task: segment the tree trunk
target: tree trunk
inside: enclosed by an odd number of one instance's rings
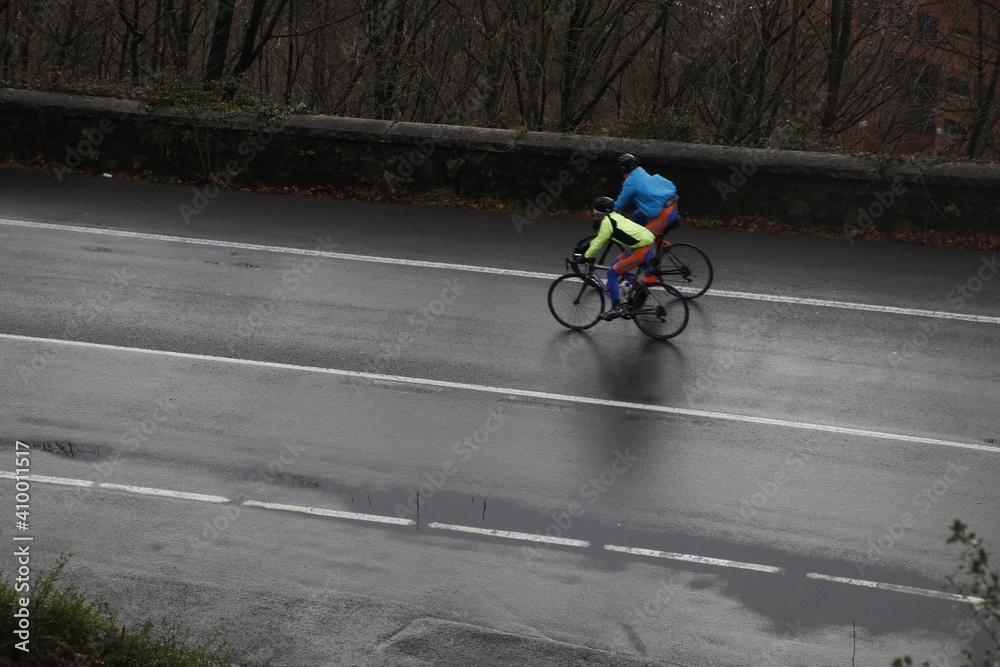
[[[406,16],[404,10],[405,3],[400,0],[393,5],[386,27],[390,35],[379,35],[376,44],[376,57],[386,63],[384,67],[380,67],[373,96],[375,107],[375,117],[382,120],[391,120],[394,115],[395,95],[401,60]]]
[[[58,43],[58,49],[55,62],[56,69],[61,70],[66,64],[69,59],[69,50],[76,39],[78,30],[79,18],[79,8],[77,2],[71,1],[67,7],[68,13],[68,17],[65,29],[61,38]]]
[[[976,60],[976,74],[974,96],[974,114],[968,133],[965,153],[970,158],[979,158],[987,146],[990,133],[995,124],[990,121],[996,110],[998,86],[1000,82],[1000,50],[993,46],[998,43],[997,27],[995,21],[988,32],[981,4],[977,4],[977,42],[978,52]]]
[[[181,74],[186,73],[189,64],[190,54],[190,42],[194,27],[191,16],[191,10],[192,4],[186,0],[181,0],[185,4],[178,10],[175,5],[175,0],[165,0],[165,13],[169,18],[174,69]]]
[[[826,87],[826,98],[821,123],[821,131],[825,134],[832,133],[840,111],[841,89],[844,70],[851,53],[851,35],[853,27],[853,0],[833,0],[830,17],[830,48],[827,60]]]
[[[224,76],[232,26],[235,0],[217,0],[217,12],[215,17],[204,79],[205,84],[220,80]]]
[[[245,32],[241,54],[231,74],[232,78],[238,78],[246,72],[262,52],[267,43],[271,40],[280,15],[289,0],[280,0],[274,11],[266,29],[262,30],[264,9],[267,0],[254,0],[251,17]],[[256,37],[261,32],[259,43]]]
[[[233,69],[232,74],[232,78],[239,78],[249,67],[252,62],[258,32],[263,21],[264,10],[267,0],[253,0],[250,16],[244,34],[242,46],[239,57]]]

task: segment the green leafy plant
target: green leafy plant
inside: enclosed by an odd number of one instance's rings
[[[948,585],[961,595],[981,599],[975,608],[976,623],[987,633],[991,646],[985,649],[982,655],[977,657],[971,649],[964,649],[962,653],[974,665],[978,664],[984,667],[992,667],[1000,662],[1000,572],[992,568],[981,538],[969,530],[967,525],[956,519],[951,527],[952,535],[948,540],[949,544],[957,543],[964,547],[959,568],[959,574],[947,578]]]
[[[166,107],[176,114],[196,115],[206,111],[216,112],[219,118],[228,118],[243,116],[257,119],[262,127],[280,124],[291,115],[309,113],[305,104],[290,105],[273,102],[264,98],[247,85],[228,82],[217,82],[209,88],[199,87],[184,87],[159,91],[148,96],[144,106],[149,110]]]
[[[224,638],[225,628],[220,628],[207,640],[199,644],[193,643],[191,629],[174,620],[164,619],[159,626],[149,620],[137,629],[130,629],[117,622],[118,611],[101,597],[92,598],[89,593],[71,584],[60,588],[57,583],[73,554],[62,554],[51,569],[39,571],[30,592],[17,591],[6,573],[0,574],[0,631],[13,638],[18,619],[14,615],[21,607],[19,599],[29,594],[30,649],[27,653],[15,647],[15,641],[8,641],[0,654],[0,661],[25,667],[76,667],[80,665],[111,667],[141,666],[145,667],[231,667],[233,658]]]
[[[458,158],[447,159],[446,165],[449,178],[454,179],[464,164],[466,160]]]
[[[989,645],[979,652],[971,648],[961,649],[961,656],[969,661],[965,667],[996,667],[1000,662],[1000,573],[991,566],[989,556],[980,537],[969,530],[969,526],[956,519],[951,526],[952,536],[947,540],[947,544],[959,544],[963,546],[957,574],[946,578],[946,584],[960,595],[977,600],[974,604],[974,624],[982,632],[987,633]],[[895,659],[892,667],[908,667],[915,664],[910,656]],[[929,663],[924,661],[923,666],[928,667]]]

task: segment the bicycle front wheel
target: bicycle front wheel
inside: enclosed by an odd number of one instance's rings
[[[689,311],[687,300],[673,287],[658,282],[642,284],[636,291],[632,301],[632,317],[638,328],[650,337],[662,339],[669,339],[681,333],[688,323]]]
[[[701,296],[710,288],[713,278],[713,267],[705,253],[695,246],[685,243],[677,243],[663,248],[660,258],[660,266],[654,273],[660,281],[674,288],[686,298],[692,299]]]
[[[565,327],[576,330],[588,329],[596,324],[605,308],[604,290],[592,279],[578,274],[573,273],[560,276],[551,284],[548,294],[548,304],[551,312],[557,321]]]

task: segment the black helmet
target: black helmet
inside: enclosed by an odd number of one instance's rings
[[[620,167],[623,172],[630,172],[640,165],[634,155],[626,153],[619,156],[618,161]]]
[[[609,197],[599,197],[593,201],[593,209],[595,213],[606,214],[613,212],[615,203],[614,200]]]

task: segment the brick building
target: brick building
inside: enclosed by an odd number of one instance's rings
[[[997,155],[995,126],[1000,117],[1000,103],[997,99],[1000,50],[1000,0],[859,0],[855,5],[855,31],[859,39],[854,56],[861,67],[881,67],[883,88],[889,101],[859,122],[846,136],[859,150],[868,150],[889,140],[899,154],[925,154],[980,157],[976,153]]]

